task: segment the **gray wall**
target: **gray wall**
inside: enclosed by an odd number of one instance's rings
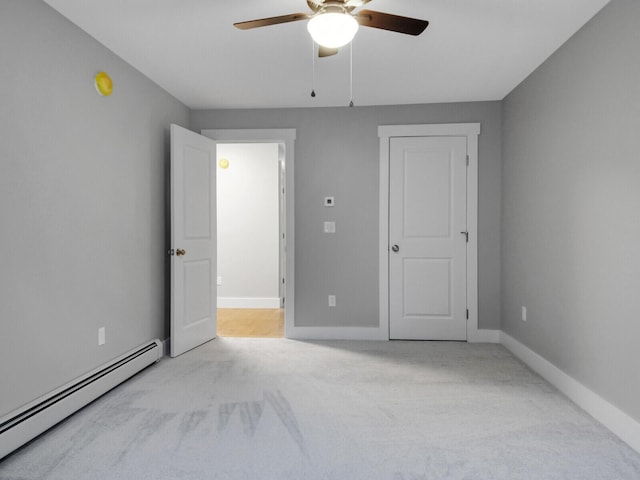
[[[379,141],[377,131],[379,125],[398,124],[480,122],[482,126],[479,148],[479,318],[481,328],[500,328],[500,214],[501,102],[479,102],[475,103],[343,108],[234,110],[192,111],[190,126],[195,132],[205,128],[222,129],[297,128],[295,153],[296,255],[296,326],[378,326],[378,306]],[[323,220],[336,220],[336,235],[322,234]],[[336,196],[336,207],[328,211],[323,205],[324,196]],[[337,306],[334,310],[327,307],[327,294],[337,294]]]
[[[0,271],[0,416],[150,339],[165,337],[165,208],[166,131],[171,122],[188,125],[188,109],[39,0],[1,0],[0,5]],[[114,79],[115,88],[112,97],[102,98],[94,91],[93,76],[105,69]],[[106,326],[107,345],[97,347],[97,329]]]
[[[640,3],[636,0],[613,0],[610,4],[504,100],[502,283],[503,287],[502,326],[505,331],[635,418],[640,421],[640,316],[640,163],[638,138],[640,131],[640,32],[637,23],[640,18]],[[522,304],[528,307],[528,322],[520,321]]]

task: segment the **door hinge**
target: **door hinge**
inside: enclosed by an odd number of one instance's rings
[[[285,278],[282,278],[282,284],[285,284]]]
[[[466,318],[468,321],[469,317],[469,309],[466,309]]]
[[[173,249],[169,249],[168,251],[168,255],[173,256],[175,254],[175,250]]]
[[[469,155],[466,155],[466,165],[469,166],[470,159]]]

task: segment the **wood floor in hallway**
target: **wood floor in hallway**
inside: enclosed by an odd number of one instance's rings
[[[284,335],[284,309],[239,309],[221,308],[217,310],[218,320],[217,332],[220,337],[248,337],[271,338],[282,338]]]

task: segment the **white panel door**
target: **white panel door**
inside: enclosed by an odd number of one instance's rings
[[[389,255],[389,287],[390,339],[441,340],[466,340],[466,242],[466,208],[467,137],[392,137],[390,142]]]
[[[215,183],[216,142],[176,125],[171,125],[171,329],[170,355],[174,357],[216,337],[217,328],[216,305],[216,198]]]

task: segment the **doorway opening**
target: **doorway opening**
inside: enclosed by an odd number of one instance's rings
[[[217,212],[217,334],[223,337],[246,337],[279,338],[284,336],[285,275],[285,199],[284,195],[285,173],[284,143],[218,143],[217,148],[216,170]]]
[[[296,130],[291,128],[283,129],[201,129],[201,134],[216,141],[218,146],[226,144],[278,144],[279,172],[279,185],[278,196],[282,195],[279,201],[279,217],[278,224],[281,246],[280,250],[279,269],[281,282],[277,296],[281,301],[280,308],[273,307],[269,310],[278,310],[278,314],[284,318],[284,338],[295,338],[296,332],[294,313],[295,301],[295,230],[294,203],[294,162]],[[233,312],[221,312],[223,318],[227,313],[230,318]],[[219,162],[215,172],[219,172]],[[222,282],[224,287],[225,280],[223,275]]]

